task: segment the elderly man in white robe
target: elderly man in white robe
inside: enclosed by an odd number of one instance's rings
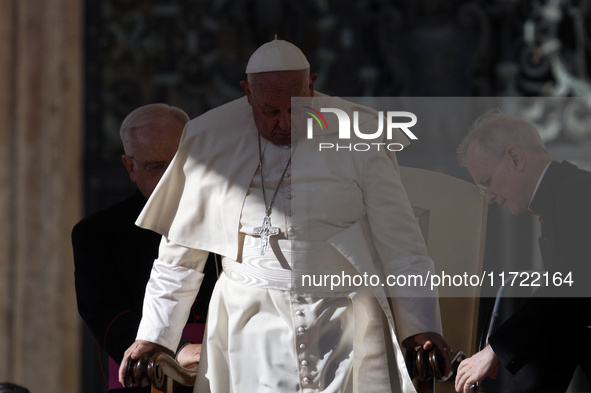
[[[450,368],[449,348],[442,336],[437,297],[423,296],[387,299],[384,288],[372,288],[371,297],[354,288],[341,288],[340,292],[309,291],[297,285],[293,272],[332,272],[338,274],[407,274],[433,272],[433,266],[399,177],[395,156],[385,148],[362,155],[309,154],[310,150],[291,134],[292,97],[315,97],[314,84],[315,78],[303,53],[294,45],[276,38],[253,53],[246,68],[247,80],[240,83],[247,95],[189,121],[175,157],[136,223],[164,235],[145,294],[143,317],[135,343],[127,350],[124,361],[156,349],[175,348],[191,302],[199,288],[208,251],[222,255],[224,271],[216,285],[210,307],[195,389],[198,393],[261,392],[414,392],[398,341],[440,351],[445,361],[446,374]],[[335,105],[352,105],[335,98]]]

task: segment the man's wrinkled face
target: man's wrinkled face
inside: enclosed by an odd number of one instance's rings
[[[160,124],[140,127],[132,131],[126,143],[127,154],[122,157],[123,162],[127,169],[131,179],[135,183],[142,194],[148,199],[176,153],[181,135],[184,128],[184,123],[173,117],[169,117]]]
[[[245,91],[252,110],[254,121],[259,134],[264,138],[278,145],[291,145],[291,97],[313,97],[313,85],[316,78],[315,74],[308,76],[307,70],[290,71],[250,74],[248,82],[244,81],[241,84]]]
[[[527,186],[524,178],[513,158],[511,154],[511,146],[508,147],[501,151],[493,152],[481,148],[475,143],[468,147],[466,158],[466,166],[474,181],[479,187],[486,200],[489,205],[495,203],[511,212],[512,214],[517,215],[524,213],[528,209],[531,197],[527,191]]]

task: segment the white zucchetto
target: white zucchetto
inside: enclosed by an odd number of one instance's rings
[[[301,70],[311,68],[305,56],[299,48],[289,42],[282,40],[275,39],[260,46],[251,56],[247,65],[246,70],[247,74],[266,72],[282,71]]]

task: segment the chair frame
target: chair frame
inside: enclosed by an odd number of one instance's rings
[[[125,368],[125,386],[131,386],[135,384],[139,386],[152,386],[152,393],[172,393],[175,385],[194,386],[197,372],[180,366],[172,356],[163,352],[154,352],[142,355],[138,360],[128,359]],[[434,379],[441,379],[440,372],[437,368],[438,361],[433,359],[431,354],[425,354],[417,351],[406,358],[407,368],[419,373],[421,377],[416,379],[421,391],[425,392],[434,390]],[[455,187],[467,189],[468,193],[478,193],[476,186],[456,178],[415,168],[400,167],[403,186],[407,187],[408,181],[419,176],[429,179],[426,183],[450,182]],[[482,268],[486,227],[486,203],[482,197],[480,206],[476,205],[476,209],[482,216],[481,226],[479,230],[481,236],[479,254],[475,258],[475,266],[477,270]],[[427,230],[429,218],[422,215],[428,214],[428,208],[419,201],[418,207],[410,197],[411,203],[426,241],[430,244]],[[467,308],[471,309],[474,315],[477,315],[479,294],[476,290],[473,298],[465,299]],[[452,354],[455,360],[452,365],[453,376],[460,362],[466,355],[460,349]],[[471,344],[464,346],[468,353],[473,353],[476,346],[476,340],[471,336],[467,341]],[[474,338],[476,334],[477,322],[475,317],[471,328]],[[440,302],[450,301],[451,299],[440,298]],[[422,193],[415,190],[415,197]],[[459,299],[452,299],[457,303]],[[412,188],[418,186],[414,184]]]
[[[175,385],[190,386],[194,386],[198,370],[183,368],[175,359],[165,352],[156,351],[158,352],[148,353],[135,360],[130,358],[126,362],[125,367],[124,386],[129,387],[135,385],[143,387],[151,386],[151,393],[172,393],[174,389]]]

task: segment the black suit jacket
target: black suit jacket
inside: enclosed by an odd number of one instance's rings
[[[147,201],[138,190],[132,196],[102,211],[90,215],[79,222],[73,229],[72,234],[75,268],[75,286],[79,313],[92,332],[97,341],[116,362],[120,363],[125,350],[134,342],[141,318],[143,301],[146,285],[149,278],[153,262],[157,256],[161,235],[135,226],[135,221]],[[211,253],[205,267],[205,277],[188,322],[205,322],[207,310],[213,287],[217,278],[215,258]]]
[[[551,162],[530,205],[530,210],[541,217],[542,235],[540,243],[544,264],[550,275],[550,287],[540,287],[531,299],[514,315],[499,327],[491,337],[489,342],[500,361],[512,373],[518,372],[524,365],[533,360],[544,358],[549,350],[560,349],[566,357],[575,355],[581,344],[588,346],[591,338],[587,325],[591,317],[591,303],[589,297],[591,286],[591,174],[567,162]],[[559,286],[553,285],[553,275],[556,271],[562,273],[563,278],[572,277],[573,285],[563,284]],[[566,363],[563,358],[547,359],[558,367]]]

